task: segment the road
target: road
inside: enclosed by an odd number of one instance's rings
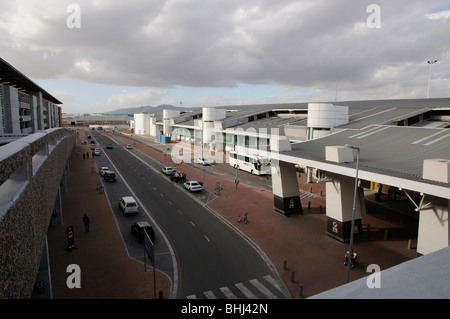
[[[129,225],[136,220],[148,220],[156,228],[157,234],[155,243],[156,267],[167,274],[173,282],[172,298],[285,298],[280,287],[275,283],[274,276],[261,256],[237,233],[228,227],[188,191],[182,188],[180,184],[171,182],[169,178],[161,173],[161,165],[135,149],[128,150],[114,143],[114,149],[107,149],[103,147],[112,140],[92,130],[93,135],[102,148],[102,155],[94,157],[97,168],[108,166],[115,170],[118,176],[118,182],[105,184],[105,189],[121,234],[130,256],[142,259],[143,247],[134,240],[129,231]],[[117,203],[118,197],[132,194],[138,201],[142,210],[135,216],[121,216]]]

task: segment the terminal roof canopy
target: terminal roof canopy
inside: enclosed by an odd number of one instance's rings
[[[423,163],[425,159],[450,159],[450,129],[393,126],[387,125],[373,125],[360,130],[345,129],[323,137],[309,141],[292,144],[292,150],[280,153],[280,160],[288,161],[296,164],[318,168],[323,170],[353,177],[356,165],[355,161],[339,163],[327,161],[325,152],[326,146],[339,146],[352,145],[360,148],[359,178],[416,191],[420,191],[445,198],[450,198],[450,184],[423,179]],[[433,190],[424,188],[425,185],[432,186]]]

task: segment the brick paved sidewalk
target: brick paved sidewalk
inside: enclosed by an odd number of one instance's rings
[[[50,226],[48,233],[48,239],[53,299],[125,299],[154,298],[153,277],[152,268],[147,265],[147,272],[144,272],[144,265],[128,256],[105,194],[101,194],[96,190],[97,183],[100,183],[99,174],[90,172],[91,166],[95,166],[91,159],[83,159],[82,153],[89,152],[89,146],[81,145],[74,147],[70,164],[70,171],[67,181],[67,192],[62,194],[63,226]],[[65,272],[69,264],[76,264],[80,266],[81,272],[81,288],[68,289],[66,282],[71,273]],[[159,291],[163,291],[163,297],[168,298],[171,281],[163,274],[157,271],[156,276],[157,289],[155,297],[159,298]],[[66,233],[66,228],[69,224],[74,226],[75,242],[77,249],[67,250],[68,245]],[[91,221],[90,232],[86,233],[82,220],[83,214],[87,214]],[[85,135],[81,131],[79,135]]]

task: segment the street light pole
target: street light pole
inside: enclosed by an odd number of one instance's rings
[[[356,150],[357,152],[356,173],[354,191],[353,205],[352,214],[351,231],[350,235],[349,252],[347,267],[347,283],[349,282],[350,276],[351,261],[353,248],[354,232],[356,213],[356,205],[357,189],[358,183],[359,163],[360,153],[360,149],[361,148],[347,144],[345,146],[352,149]]]
[[[430,65],[429,77],[428,88],[427,94],[427,98],[429,98],[430,87],[431,77],[431,73],[432,65],[437,62],[437,60],[431,61],[432,60],[426,62]]]

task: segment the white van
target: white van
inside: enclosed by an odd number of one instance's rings
[[[119,207],[124,215],[127,214],[136,214],[138,211],[138,205],[135,199],[131,196],[123,196],[125,197],[121,197],[119,201]]]

